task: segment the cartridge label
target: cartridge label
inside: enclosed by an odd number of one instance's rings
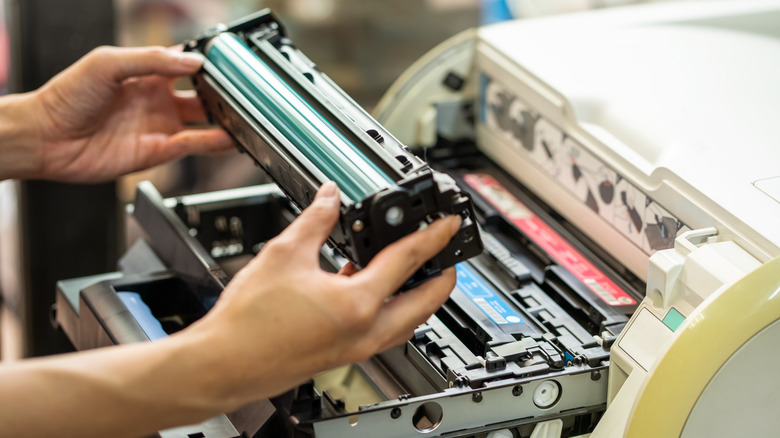
[[[465,263],[459,263],[456,265],[457,277],[457,287],[496,324],[502,325],[523,323],[525,321],[498,295]]]
[[[532,211],[491,176],[482,174],[469,174],[464,176],[465,182],[474,189],[486,200],[497,209],[513,224],[560,265],[568,270],[600,298],[608,304],[614,306],[635,305],[636,301],[618,286],[597,268]]]

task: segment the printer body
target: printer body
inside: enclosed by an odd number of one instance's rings
[[[456,263],[458,282],[449,299],[406,343],[361,363],[326,372],[285,394],[194,425],[159,432],[160,437],[410,437],[425,436],[490,438],[774,436],[780,428],[780,378],[773,372],[780,336],[780,228],[779,124],[772,120],[780,111],[780,2],[772,1],[664,3],[497,24],[464,32],[443,43],[410,67],[379,102],[373,119],[396,148],[408,146],[426,165],[456,181],[461,199],[469,198],[484,252]],[[130,215],[145,233],[120,260],[118,272],[58,283],[56,320],[78,349],[153,340],[182,329],[209,310],[233,274],[291,221],[304,205],[287,195],[306,191],[273,185],[163,199],[149,183],[141,184]],[[330,101],[328,92],[309,93],[319,111],[342,112],[352,119],[369,120],[350,100]],[[321,266],[336,271],[350,254],[332,243],[321,250]]]

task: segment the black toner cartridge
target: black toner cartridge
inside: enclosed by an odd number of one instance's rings
[[[432,169],[396,139],[326,76],[286,38],[282,26],[265,10],[230,25],[221,25],[208,30],[198,38],[187,43],[186,50],[202,53],[206,58],[203,68],[192,79],[210,117],[232,135],[241,149],[250,155],[271,177],[296,206],[302,209],[310,204],[319,186],[330,179],[341,188],[341,214],[339,223],[328,240],[340,253],[359,267],[364,266],[380,249],[444,215],[458,214],[463,220],[461,228],[446,248],[414,275],[407,285],[415,284],[437,274],[443,269],[480,253],[482,246],[469,195],[459,188],[452,177]]]

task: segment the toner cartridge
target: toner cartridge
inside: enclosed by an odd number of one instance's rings
[[[432,169],[396,139],[326,76],[286,38],[282,26],[265,10],[236,23],[214,27],[187,44],[187,50],[203,53],[206,58],[203,68],[192,80],[211,118],[226,129],[235,139],[241,149],[248,153],[272,178],[297,207],[304,208],[310,204],[318,187],[330,179],[341,188],[341,214],[339,223],[328,239],[334,248],[358,267],[365,266],[376,253],[394,241],[445,215],[456,214],[462,217],[462,226],[445,249],[421,268],[406,284],[411,286],[439,273],[443,269],[480,253],[482,246],[469,195],[461,190],[450,176]]]

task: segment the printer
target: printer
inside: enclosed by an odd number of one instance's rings
[[[455,249],[435,263],[456,266],[458,282],[448,301],[402,345],[360,363],[324,373],[290,392],[193,425],[158,432],[160,437],[431,437],[491,438],[776,436],[780,426],[780,380],[773,364],[780,355],[780,229],[776,225],[780,216],[780,123],[780,1],[666,2],[530,20],[510,21],[467,31],[441,44],[411,66],[385,94],[371,118],[292,45],[281,25],[268,11],[210,30],[190,44],[190,50],[206,49],[205,38],[237,37],[333,125],[350,127],[346,137],[380,152],[365,154],[393,176],[389,190],[409,190],[407,165],[434,175],[419,201],[433,212],[456,211],[472,219]],[[153,340],[182,329],[206,313],[233,274],[304,207],[319,171],[287,164],[281,138],[254,113],[252,102],[219,83],[219,64],[202,71],[197,87],[213,117],[237,138],[247,154],[279,183],[163,199],[150,183],[141,184],[129,215],[144,233],[119,261],[117,272],[58,282],[56,321],[78,349]],[[349,246],[365,227],[386,227],[393,217],[386,208],[356,229],[353,216],[322,248],[321,265],[333,270],[358,256]],[[347,200],[342,213],[360,203]]]

